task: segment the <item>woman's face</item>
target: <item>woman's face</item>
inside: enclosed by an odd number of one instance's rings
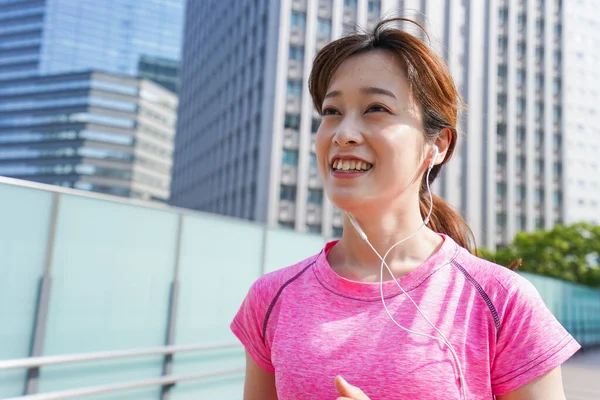
[[[354,56],[342,63],[331,80],[322,106],[323,116],[316,138],[316,154],[325,190],[332,203],[342,209],[353,213],[357,208],[367,206],[380,208],[401,207],[414,196],[414,200],[418,199],[421,178],[427,167],[429,147],[424,151],[425,142],[420,108],[413,97],[401,61],[391,53],[383,50],[376,50]]]

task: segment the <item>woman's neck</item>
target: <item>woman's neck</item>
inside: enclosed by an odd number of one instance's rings
[[[395,278],[401,277],[420,265],[427,259],[439,248],[443,241],[439,235],[423,225],[423,220],[418,212],[413,211],[402,213],[382,213],[374,215],[361,214],[355,218],[373,246],[382,257],[393,246],[398,242],[412,235],[409,239],[395,246],[386,259],[388,265],[392,271]],[[339,243],[332,249],[328,258],[331,266],[338,274],[352,280],[365,281],[379,281],[381,261],[368,244],[360,235],[346,216],[344,224],[343,236]],[[390,280],[389,272],[384,268],[383,280]]]

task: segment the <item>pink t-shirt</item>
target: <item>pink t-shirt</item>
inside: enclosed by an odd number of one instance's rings
[[[230,326],[256,363],[267,372],[275,373],[278,400],[307,399],[335,399],[338,395],[333,383],[339,373],[350,383],[361,388],[372,400],[417,399],[460,399],[459,379],[453,357],[447,347],[435,340],[407,333],[390,320],[381,303],[379,283],[367,283],[348,280],[335,273],[328,263],[326,255],[336,242],[329,242],[320,253],[292,266],[264,275],[254,283]],[[475,257],[459,246],[448,236],[442,235],[444,242],[438,251],[423,264],[398,280],[430,320],[452,344],[461,362],[469,399],[490,399],[513,390],[550,371],[564,362],[581,347],[553,316],[530,281],[508,269]],[[427,323],[392,280],[383,283],[387,306],[397,322],[408,329],[436,336],[434,329]]]

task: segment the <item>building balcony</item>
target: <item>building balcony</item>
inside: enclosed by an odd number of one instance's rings
[[[322,19],[331,19],[332,17],[332,2],[325,0],[321,0],[319,1],[318,10],[318,17]]]
[[[286,101],[286,113],[291,114],[300,114],[301,112],[301,97],[296,95],[291,94],[287,94]]]
[[[287,185],[296,185],[297,181],[297,167],[291,165],[285,164],[282,165],[281,176],[281,183]]]
[[[297,130],[289,128],[285,128],[284,131],[283,143],[283,147],[287,149],[298,149],[299,147],[299,133]]]
[[[296,26],[291,26],[290,31],[290,36],[289,40],[290,44],[295,45],[304,45],[305,41],[305,30]]]
[[[295,219],[295,203],[291,201],[287,200],[279,200],[279,210],[278,217],[279,221],[286,222],[293,222]]]
[[[343,14],[343,24],[352,25],[356,23],[356,10],[350,7],[344,7]]]
[[[288,60],[288,77],[295,80],[302,80],[303,74],[303,64],[301,61],[295,60]]]
[[[308,203],[306,213],[307,211],[306,219],[306,223],[310,225],[317,225],[321,223],[322,221],[322,206],[317,204],[312,203]]]
[[[316,50],[319,51],[328,44],[331,40],[329,36],[321,35],[317,35],[316,44]]]
[[[316,168],[310,168],[309,173],[308,183],[308,187],[312,189],[319,189],[323,187],[323,186],[320,174],[318,169]]]
[[[294,11],[298,11],[303,12],[307,10],[307,0],[292,0],[292,8]]]

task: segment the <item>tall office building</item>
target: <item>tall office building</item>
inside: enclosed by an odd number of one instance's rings
[[[165,201],[169,193],[173,135],[177,100],[172,92],[177,90],[185,0],[154,0],[150,1],[122,0],[0,0],[0,175],[68,186],[107,193]],[[143,121],[149,112],[165,119],[147,123]],[[156,129],[156,135],[147,134],[148,129]],[[159,88],[142,78],[152,81],[164,88]],[[148,100],[149,93],[158,100]]]
[[[135,0],[0,0],[0,80],[39,74],[51,74],[89,70],[100,70],[105,72],[136,76],[141,62],[145,57],[158,57],[176,62],[180,59],[183,25],[184,0],[157,0],[142,2]]]
[[[563,94],[562,120],[565,134],[562,145],[564,150],[565,218],[566,222],[588,221],[600,225],[600,128],[597,123],[600,113],[600,72],[598,68],[600,61],[600,16],[597,11],[598,1],[587,1],[563,1],[564,15],[562,27],[563,35],[563,66],[565,73],[562,82],[558,81],[554,90]],[[561,109],[554,109],[558,119],[561,117]]]
[[[313,141],[320,119],[314,111],[308,91],[308,76],[315,53],[331,40],[356,30],[356,26],[370,28],[380,17],[393,14],[410,16],[424,23],[432,36],[431,45],[447,61],[469,109],[462,116],[460,146],[455,157],[444,169],[435,189],[465,216],[481,245],[492,248],[510,241],[517,231],[551,226],[564,220],[562,163],[561,78],[562,8],[559,0],[492,0],[463,2],[447,0],[285,0],[278,2],[251,0],[240,2],[231,0],[191,3],[187,19],[182,73],[183,91],[178,124],[171,203],[181,206],[264,221],[271,225],[335,236],[341,234],[342,214],[324,196],[316,164]]]
[[[176,95],[152,81],[120,75],[97,72],[80,72],[13,79],[10,83],[0,81],[0,175],[67,187],[121,196],[165,202],[169,197],[172,157],[177,107]]]

